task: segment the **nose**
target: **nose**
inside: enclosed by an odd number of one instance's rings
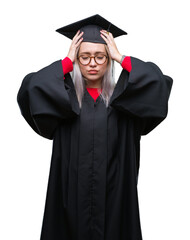
[[[90,62],[90,66],[96,66],[97,65],[95,61],[94,57],[92,57]]]

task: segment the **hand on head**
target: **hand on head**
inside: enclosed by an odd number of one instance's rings
[[[79,47],[83,39],[82,37],[83,33],[82,31],[80,34],[80,30],[79,30],[74,37],[70,46],[70,47],[67,57],[69,57],[73,63],[75,60],[75,56],[77,48]]]
[[[103,38],[107,45],[110,53],[111,58],[119,63],[122,57],[122,56],[118,50],[118,49],[114,40],[112,33],[108,32],[105,30],[101,30],[100,33],[101,37]],[[84,32],[80,32],[80,30],[79,30],[74,37],[71,44],[67,57],[69,57],[73,63],[75,60],[76,51],[80,45],[83,39],[82,37],[83,33]]]
[[[103,38],[107,45],[112,59],[118,62],[120,62],[122,57],[122,56],[118,50],[118,49],[114,40],[114,38],[112,34],[112,33],[106,31],[106,30],[102,30],[100,31],[101,33],[101,37]]]

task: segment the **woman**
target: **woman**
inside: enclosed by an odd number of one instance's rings
[[[167,116],[167,106],[173,79],[165,75],[161,71],[155,64],[150,62],[146,63],[136,58],[122,56],[118,50],[111,32],[103,30],[95,21],[94,25],[85,25],[74,35],[67,57],[61,61],[57,61],[37,72],[28,74],[24,79],[18,94],[18,101],[22,114],[33,129],[40,135],[53,140],[53,150],[44,217],[41,235],[41,240],[125,240],[142,240],[138,205],[137,183],[138,177],[140,150],[140,141],[141,135],[146,135],[158,125]],[[114,84],[112,70],[114,60],[121,63],[123,70],[116,85]],[[91,38],[87,37],[90,31]],[[73,70],[72,77],[69,73]]]

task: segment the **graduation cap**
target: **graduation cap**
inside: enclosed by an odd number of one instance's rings
[[[92,16],[76,22],[55,30],[59,33],[71,39],[73,39],[73,38],[77,32],[79,30],[84,32],[83,37],[83,42],[87,42],[100,43],[106,44],[106,43],[100,35],[100,30],[104,29],[105,30],[112,33],[112,34],[114,38],[122,35],[126,35],[127,33],[110,22],[104,18],[97,14]]]

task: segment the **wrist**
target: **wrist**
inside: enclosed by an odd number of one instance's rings
[[[122,63],[126,56],[124,55],[122,55],[120,62],[121,66],[122,64]]]
[[[67,56],[72,62],[73,64],[74,60],[72,56],[68,54]]]
[[[121,62],[122,56],[119,52],[118,54],[114,60],[118,62],[119,64]]]

